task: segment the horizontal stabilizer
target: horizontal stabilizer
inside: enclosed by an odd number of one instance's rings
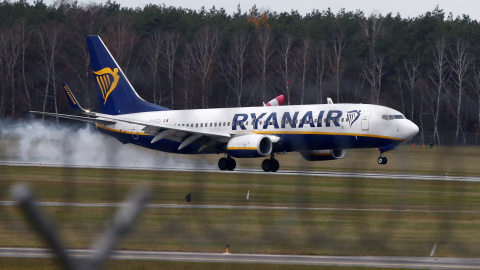
[[[52,113],[35,111],[30,111],[30,113],[51,116],[68,119],[76,120],[86,122],[94,123],[98,124],[107,125],[115,124],[117,122],[115,121],[103,119],[95,118],[80,116],[69,115]]]

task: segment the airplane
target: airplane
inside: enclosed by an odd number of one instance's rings
[[[71,115],[32,111],[33,113],[94,123],[99,131],[114,137],[122,143],[129,143],[152,149],[171,153],[186,154],[221,154],[218,164],[219,169],[233,171],[236,167],[235,158],[246,158],[265,157],[261,165],[264,172],[275,172],[281,167],[274,155],[292,152],[299,152],[305,160],[314,161],[333,160],[343,158],[347,149],[364,148],[379,148],[380,155],[377,159],[378,164],[387,164],[387,159],[383,153],[399,148],[399,144],[411,138],[418,133],[419,127],[398,111],[384,106],[369,104],[358,104],[334,103],[329,98],[327,104],[279,106],[283,104],[283,96],[273,99],[269,105],[254,107],[172,110],[146,101],[138,95],[99,36],[86,36],[101,113],[93,112],[83,109],[65,83],[63,87],[71,108],[83,115]]]

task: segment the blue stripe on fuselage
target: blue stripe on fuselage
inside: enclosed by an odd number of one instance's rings
[[[285,150],[287,152],[306,150],[342,149],[361,148],[375,148],[391,144],[398,144],[403,141],[390,138],[370,136],[362,136],[334,134],[319,134],[306,133],[284,134],[275,134],[271,134],[280,137],[284,149],[275,149],[281,151]],[[109,130],[102,128],[98,128],[99,131],[114,137],[118,140],[124,143],[130,143],[152,149],[171,153],[188,154],[198,154],[215,153],[215,149],[206,150],[199,153],[198,152],[202,144],[197,142],[193,143],[179,151],[178,148],[182,143],[166,139],[163,139],[153,144],[150,141],[155,137],[151,135],[144,135],[138,134],[138,139],[134,139],[132,132],[122,133],[118,131]]]

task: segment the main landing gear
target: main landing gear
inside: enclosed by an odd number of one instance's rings
[[[279,164],[278,160],[275,159],[273,154],[272,154],[270,159],[265,159],[262,163],[262,169],[266,172],[274,172],[278,171],[280,165]]]
[[[262,169],[266,172],[277,172],[280,166],[279,161],[275,159],[273,154],[272,154],[270,159],[265,159],[262,163]],[[233,171],[236,167],[236,161],[232,158],[229,156],[221,158],[220,158],[218,162],[218,166],[220,170],[226,170]]]
[[[227,170],[232,171],[235,169],[236,165],[236,161],[232,158],[229,156],[221,158],[218,162],[218,166],[220,170]]]
[[[387,158],[383,156],[383,152],[382,153],[381,151],[380,156],[379,158],[378,156],[377,163],[383,165],[387,164]]]

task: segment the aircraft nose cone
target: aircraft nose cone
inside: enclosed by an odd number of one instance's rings
[[[419,127],[414,123],[412,121],[408,120],[407,125],[406,123],[405,129],[407,137],[406,139],[409,139],[416,135],[419,131]]]

